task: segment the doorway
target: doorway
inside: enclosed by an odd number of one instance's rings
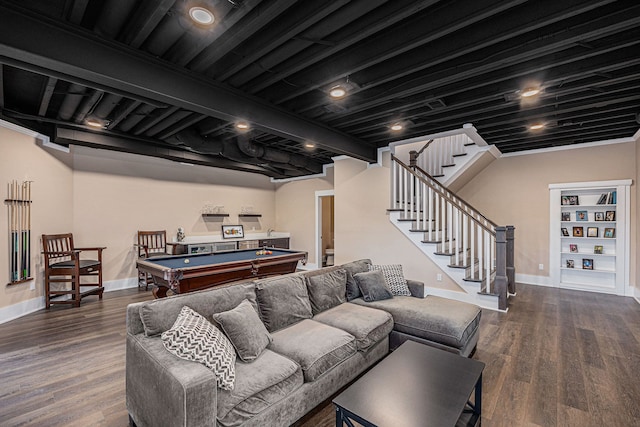
[[[318,267],[328,266],[334,264],[335,249],[334,242],[334,190],[316,191],[316,262]]]

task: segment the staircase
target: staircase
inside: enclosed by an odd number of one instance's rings
[[[431,288],[428,293],[449,297],[477,304],[490,309],[507,310],[509,293],[515,294],[515,271],[513,263],[514,226],[498,226],[438,181],[434,176],[418,165],[421,154],[426,153],[432,143],[427,142],[420,151],[412,150],[409,166],[392,154],[391,177],[391,207],[388,214],[392,223],[461,288],[462,292]],[[455,146],[449,150],[450,156],[442,156],[443,161],[457,156]],[[438,163],[427,159],[426,164],[432,166]],[[447,168],[448,164],[440,164],[441,169]]]

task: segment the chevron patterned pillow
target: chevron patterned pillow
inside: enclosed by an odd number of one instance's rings
[[[235,367],[236,353],[231,343],[223,333],[202,316],[185,305],[181,310],[171,329],[162,333],[161,338],[165,348],[174,355],[187,360],[202,363],[215,373],[217,386],[222,389],[233,390],[235,379]]]
[[[408,287],[407,282],[403,274],[402,265],[370,265],[368,270],[378,270],[382,271],[384,277],[388,287],[394,296],[411,296],[411,293]]]

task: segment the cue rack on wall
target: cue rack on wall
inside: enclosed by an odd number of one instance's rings
[[[31,276],[31,234],[30,230],[31,226],[31,181],[24,181],[20,183],[15,179],[8,184],[8,198],[4,200],[8,207],[9,245],[9,285],[19,284],[33,279]]]

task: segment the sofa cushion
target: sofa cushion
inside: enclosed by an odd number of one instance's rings
[[[238,306],[231,310],[213,315],[213,319],[221,328],[231,342],[241,360],[247,362],[254,360],[260,355],[271,341],[271,337],[259,317],[257,312],[254,307],[246,298]]]
[[[356,340],[357,349],[360,351],[366,351],[371,347],[382,340],[389,335],[393,328],[393,320],[392,315],[385,311],[350,303],[344,303],[316,315],[313,320],[345,331],[354,336]]]
[[[405,297],[401,296],[382,301],[366,302],[362,299],[353,300],[353,303],[384,310],[392,314],[394,321],[394,330],[443,344],[461,350],[477,328],[480,321],[481,311],[479,307],[475,305],[440,297],[430,296],[425,298]]]
[[[386,284],[383,273],[379,270],[373,270],[366,272],[358,273],[354,276],[362,294],[363,299],[368,302],[393,298],[393,296]]]
[[[308,319],[312,317],[312,312],[305,279],[301,274],[290,274],[256,281],[255,286],[260,316],[262,320],[269,332],[273,332],[283,328],[304,319]]]
[[[310,319],[307,319],[271,334],[274,339],[268,348],[295,361],[301,366],[304,376],[305,382],[312,382],[331,369],[356,353],[357,349],[355,338],[350,334],[344,331]]]
[[[245,299],[255,305],[255,294],[253,282],[246,284],[234,284],[201,291],[168,297],[145,302],[140,309],[140,315],[144,328],[146,336],[153,336],[161,333],[171,328],[181,310],[186,305],[209,320],[212,314],[232,309]]]
[[[396,264],[391,265],[370,265],[369,270],[380,270],[383,274],[388,288],[394,296],[411,296],[411,293],[407,284],[407,281],[404,277],[402,265]]]
[[[233,391],[218,390],[217,399],[217,421],[224,426],[237,426],[282,399],[302,385],[304,381],[301,369],[296,363],[285,357],[267,349],[256,359],[249,364],[238,360],[235,367],[236,371],[236,382]]]
[[[346,302],[346,288],[347,272],[343,269],[338,269],[319,274],[306,276],[307,284],[307,288],[311,305],[312,311],[314,315],[343,303]]]
[[[368,259],[363,259],[344,264],[339,267],[347,270],[346,297],[347,301],[351,301],[351,300],[362,296],[361,292],[355,279],[354,275],[358,273],[369,271],[369,266],[372,262]]]
[[[203,317],[189,308],[185,306],[181,311],[173,326],[161,335],[162,342],[167,350],[178,357],[191,361],[202,363],[214,372],[217,386],[223,389],[232,390],[234,386],[236,354],[231,344],[224,334]]]

